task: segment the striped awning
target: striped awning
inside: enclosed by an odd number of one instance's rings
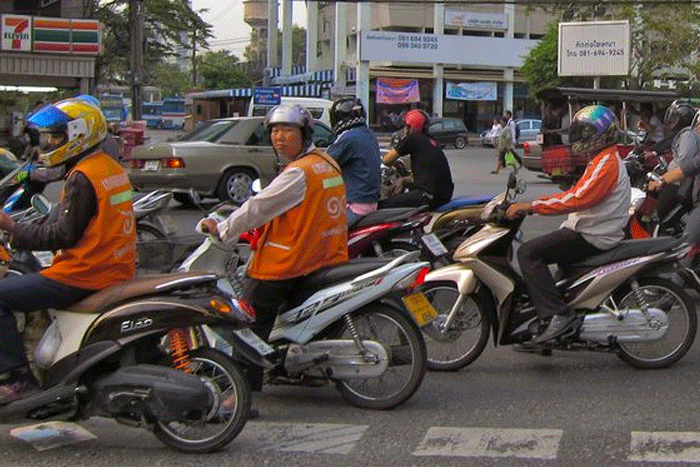
[[[331,87],[332,83],[324,83],[304,84],[280,86],[282,91],[282,96],[291,97],[323,97],[325,91]],[[216,90],[205,91],[188,94],[188,97],[194,99],[205,99],[224,98],[228,97],[233,98],[252,97],[252,88],[232,88],[234,89]]]

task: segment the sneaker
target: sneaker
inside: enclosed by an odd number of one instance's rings
[[[551,319],[546,329],[531,341],[536,344],[548,341],[560,336],[569,331],[570,327],[576,320],[576,315],[572,313],[564,315],[554,315]]]

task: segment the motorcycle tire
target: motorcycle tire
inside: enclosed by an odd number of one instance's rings
[[[649,369],[656,369],[668,367],[684,356],[690,348],[695,338],[697,326],[697,317],[694,304],[689,295],[679,286],[667,279],[652,276],[639,279],[639,287],[649,306],[659,305],[667,314],[669,323],[669,328],[662,339],[649,343],[618,343],[618,357],[635,368]],[[638,307],[634,292],[628,285],[612,294],[618,309],[623,310],[627,307]]]
[[[389,366],[381,376],[374,378],[343,379],[336,382],[337,388],[346,401],[357,407],[379,410],[390,409],[408,400],[420,386],[426,371],[426,354],[425,343],[417,326],[407,315],[388,305],[374,302],[351,314],[352,328],[346,322],[339,331],[337,337],[350,340],[356,332],[361,340],[373,340],[384,346],[389,356]],[[394,383],[398,383],[396,388],[392,388]]]
[[[466,296],[448,332],[443,335],[439,326],[444,323],[460,295],[454,282],[433,282],[424,284],[419,288],[438,313],[438,317],[422,329],[428,355],[427,360],[428,369],[436,371],[455,371],[467,366],[476,360],[484,350],[487,344],[489,336],[489,324],[483,303],[475,293]]]
[[[242,369],[227,356],[218,350],[207,348],[199,348],[189,353],[190,364],[189,368],[191,373],[200,377],[210,390],[214,403],[207,415],[207,420],[205,426],[198,426],[171,422],[167,424],[158,421],[154,426],[154,434],[161,442],[178,451],[186,453],[206,453],[215,451],[226,445],[238,435],[248,420],[251,403],[251,389]],[[203,435],[201,438],[193,438],[201,431]],[[178,432],[177,428],[182,428],[182,433]],[[232,407],[225,406],[230,402]]]

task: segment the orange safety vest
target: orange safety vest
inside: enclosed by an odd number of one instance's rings
[[[344,262],[348,260],[345,188],[339,166],[329,155],[319,150],[315,150],[289,164],[290,168],[300,168],[304,171],[307,185],[304,201],[265,225],[249,270],[249,275],[253,278],[263,280],[280,280],[298,277],[308,274],[322,267]]]
[[[56,254],[50,267],[39,272],[44,276],[70,286],[92,290],[99,290],[134,277],[136,260],[136,232],[132,201],[133,194],[128,176],[122,167],[104,152],[96,152],[81,160],[70,172],[79,171],[87,177],[95,191],[97,202],[96,212],[89,222],[82,236],[74,246],[60,251]]]

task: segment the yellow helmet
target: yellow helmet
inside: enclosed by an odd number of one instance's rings
[[[47,166],[53,166],[61,164],[75,157],[96,146],[106,138],[107,132],[107,126],[105,118],[98,106],[84,99],[78,97],[63,100],[40,109],[29,117],[27,122],[30,130],[39,132],[42,152],[40,157]]]

